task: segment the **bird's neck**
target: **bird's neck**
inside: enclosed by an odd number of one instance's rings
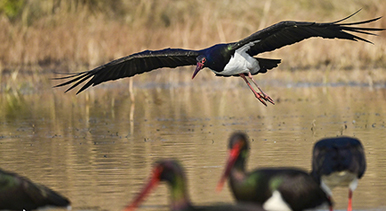
[[[245,166],[247,154],[247,152],[243,151],[242,153],[241,151],[241,156],[238,157],[234,164],[233,169],[237,171],[240,171],[245,173]]]
[[[171,210],[174,211],[179,211],[184,210],[190,207],[191,206],[188,194],[187,195],[186,183],[184,178],[182,177],[178,177],[173,183],[171,187],[171,204],[170,202]]]
[[[234,51],[229,51],[227,47],[229,45],[227,44],[218,44],[211,47],[206,50],[205,55],[207,59],[207,67],[208,67],[212,70],[219,72],[223,71],[226,65],[230,59]]]
[[[245,159],[244,159],[240,157],[240,158],[237,159],[230,173],[230,178],[233,182],[238,183],[242,182],[245,178],[246,177],[245,166]]]
[[[238,200],[253,200],[255,195],[256,195],[256,184],[251,183],[250,175],[246,173],[244,165],[238,164],[240,165],[235,165],[232,169],[230,173],[229,184],[232,190],[234,197]]]

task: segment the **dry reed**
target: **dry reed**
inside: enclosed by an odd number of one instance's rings
[[[18,18],[11,19],[2,14],[0,20],[0,66],[2,73],[33,73],[35,78],[39,78],[41,73],[54,72],[77,72],[86,70],[116,58],[147,49],[159,49],[170,47],[197,49],[204,48],[219,42],[227,42],[236,41],[258,30],[283,20],[313,21],[326,22],[340,19],[362,8],[361,12],[348,21],[359,21],[381,16],[386,12],[386,3],[381,0],[360,1],[356,0],[328,1],[309,1],[305,0],[289,1],[272,0],[260,1],[234,0],[224,1],[190,0],[192,1],[162,0],[111,1],[110,4],[103,1],[84,1],[94,3],[93,7],[86,4],[82,5],[77,1],[58,1],[54,0],[44,1],[31,0],[27,2]],[[368,43],[337,40],[324,40],[315,38],[262,55],[263,57],[282,58],[281,70],[329,69],[346,70],[384,68],[386,64],[384,58],[386,50],[385,32],[381,32],[378,37],[363,36],[374,42],[374,46]],[[378,21],[365,26],[386,28],[386,18]],[[176,73],[172,73],[161,77],[190,78]],[[186,71],[182,74],[190,76],[191,72]]]

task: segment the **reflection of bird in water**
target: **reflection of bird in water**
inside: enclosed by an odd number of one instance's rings
[[[312,165],[312,170],[311,174],[326,192],[328,193],[329,197],[332,197],[332,188],[339,186],[349,187],[349,191],[348,198],[349,198],[347,211],[352,211],[352,195],[358,184],[358,180],[363,176],[366,168],[366,161],[363,147],[358,139],[347,137],[340,137],[336,138],[328,138],[320,140],[314,145]]]
[[[358,27],[357,25],[373,22],[381,18],[376,18],[364,21],[349,23],[340,23],[352,16],[358,12],[335,22],[326,23],[283,21],[259,31],[237,42],[217,44],[205,49],[199,50],[172,49],[168,48],[163,50],[151,51],[148,50],[117,59],[89,71],[74,74],[58,79],[68,79],[70,80],[56,86],[56,87],[73,84],[67,91],[72,89],[88,79],[91,79],[79,89],[78,93],[91,86],[94,86],[104,82],[132,76],[164,67],[174,68],[180,66],[197,65],[192,78],[202,69],[206,67],[210,69],[218,76],[240,76],[247,84],[258,100],[266,106],[266,101],[274,104],[273,99],[263,92],[252,77],[259,73],[265,73],[272,68],[277,67],[281,60],[275,59],[257,58],[253,56],[299,42],[305,39],[313,37],[319,37],[332,39],[335,38],[357,41],[359,40],[371,43],[368,40],[349,33],[350,32],[362,34],[373,35],[370,31],[379,31],[384,30],[379,28],[370,28]],[[258,90],[258,92],[252,87],[248,79],[254,83]]]

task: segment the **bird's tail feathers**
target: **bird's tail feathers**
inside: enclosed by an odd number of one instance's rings
[[[258,61],[260,68],[260,69],[259,73],[266,73],[268,69],[269,70],[278,66],[281,62],[281,60],[279,59],[275,59],[259,58],[254,58]]]

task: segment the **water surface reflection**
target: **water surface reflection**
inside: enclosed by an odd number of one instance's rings
[[[194,203],[199,204],[218,202],[231,202],[232,198],[227,187],[219,194],[214,191],[226,158],[226,147],[228,136],[235,130],[246,131],[252,140],[250,158],[248,163],[249,169],[267,166],[295,166],[310,170],[311,164],[311,150],[314,142],[323,137],[342,135],[354,136],[363,141],[369,168],[354,194],[354,208],[379,209],[386,205],[383,192],[386,186],[386,142],[383,141],[386,136],[385,124],[386,110],[386,89],[371,90],[365,87],[264,87],[275,100],[277,105],[265,107],[257,101],[246,87],[235,87],[191,84],[193,85],[162,88],[135,88],[135,101],[131,100],[127,90],[119,88],[94,88],[77,96],[73,93],[63,94],[63,90],[48,90],[33,94],[5,93],[1,94],[0,113],[0,151],[1,155],[0,166],[5,169],[17,172],[37,182],[43,183],[70,198],[75,210],[121,210],[140,190],[150,173],[152,163],[158,159],[172,157],[179,159],[187,171],[190,196]],[[167,209],[164,205],[168,203],[166,185],[160,185],[144,204],[142,210]],[[336,205],[338,209],[345,209],[347,200],[347,189],[334,189]]]

